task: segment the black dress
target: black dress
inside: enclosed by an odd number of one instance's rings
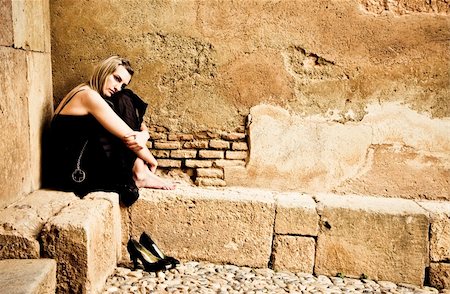
[[[124,206],[130,206],[138,199],[139,193],[133,178],[132,168],[137,157],[121,140],[110,133],[90,114],[81,116],[56,114],[51,124],[49,140],[46,157],[47,166],[45,180],[45,186],[59,190],[75,192],[81,198],[91,191],[107,191],[118,192],[120,201]],[[134,130],[139,130],[147,105],[136,95],[130,90],[124,90],[117,93],[106,101],[127,124]]]

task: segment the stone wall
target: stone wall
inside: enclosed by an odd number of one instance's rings
[[[0,143],[0,152],[2,156],[0,163],[0,208],[16,200],[22,196],[40,187],[41,177],[41,144],[43,128],[48,121],[52,110],[52,84],[50,46],[50,17],[48,0],[35,1],[31,0],[22,1],[8,0],[0,0],[0,22],[2,29],[0,37],[0,110],[1,114],[0,125],[2,139]]]
[[[150,104],[146,123],[166,129],[165,134],[230,133],[244,129],[249,149],[245,166],[223,167],[225,184],[300,190],[306,192],[325,191],[427,199],[448,199],[450,190],[448,126],[450,111],[450,97],[448,40],[450,36],[448,1],[391,0],[387,1],[346,0],[338,1],[205,1],[187,0],[143,1],[133,0],[105,2],[101,0],[87,1],[51,1],[52,35],[52,58],[55,101],[59,101],[71,87],[87,79],[94,64],[109,55],[118,54],[131,60],[137,72],[130,86]],[[174,164],[176,169],[188,169],[188,159],[171,158],[173,154],[193,157],[193,153],[157,147],[153,150],[163,164]],[[267,105],[279,119],[267,120],[264,126],[258,115]],[[181,139],[176,150],[182,150],[185,140]],[[199,149],[216,149],[210,145]]]

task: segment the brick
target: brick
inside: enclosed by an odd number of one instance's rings
[[[194,135],[192,134],[185,134],[181,133],[183,134],[178,134],[178,136],[179,140],[188,141],[194,140]]]
[[[196,158],[197,154],[197,150],[172,150],[170,154],[171,157],[174,158]]]
[[[179,160],[163,159],[161,159],[157,161],[158,163],[158,167],[169,168],[180,168],[181,166],[181,161]]]
[[[230,149],[235,150],[241,150],[245,151],[248,150],[248,147],[246,142],[233,142],[232,144],[232,148]]]
[[[219,160],[215,160],[214,162],[214,166],[222,168],[224,167],[231,166],[245,166],[245,161],[241,160],[235,160],[221,159]]]
[[[157,149],[169,149],[173,150],[176,149],[180,149],[181,147],[180,142],[176,141],[172,141],[170,142],[154,142],[154,148]]]
[[[185,163],[186,167],[197,168],[203,168],[210,167],[213,165],[213,161],[207,160],[191,160],[187,159]]]
[[[178,140],[178,136],[175,134],[168,134],[167,139],[167,140],[172,141],[176,141]]]
[[[214,139],[215,140],[210,140],[209,145],[210,148],[217,149],[229,149],[230,147],[230,143],[228,142],[227,141]]]
[[[151,150],[152,153],[154,157],[159,158],[169,158],[170,156],[170,151],[168,150]]]
[[[191,142],[186,142],[183,144],[183,148],[190,149],[204,149],[208,148],[209,142],[207,141],[189,141]]]
[[[216,178],[207,178],[197,177],[195,183],[198,186],[217,186],[222,187],[226,186],[226,182],[224,180]]]
[[[218,159],[223,159],[224,157],[224,153],[223,151],[205,150],[200,150],[199,153],[199,157],[201,158]]]
[[[165,140],[167,139],[167,135],[165,133],[161,133],[150,131],[149,130],[149,135],[151,140]]]
[[[285,270],[298,272],[313,273],[315,250],[315,239],[311,237],[291,236],[277,236],[274,238],[273,261],[274,270],[281,271]]]
[[[247,152],[245,151],[226,151],[226,159],[246,159],[247,157]]]
[[[153,147],[153,142],[149,141],[148,142],[147,140],[146,145],[148,149],[152,149]]]
[[[198,177],[215,178],[223,178],[223,171],[222,169],[214,168],[200,168],[198,169],[197,170],[197,175]]]
[[[208,131],[201,131],[203,132],[198,132],[194,133],[194,137],[198,139],[211,139],[218,138],[221,136],[217,133]]]
[[[246,136],[245,133],[240,133],[234,132],[236,133],[232,133],[224,134],[221,136],[222,138],[223,139],[231,141],[235,141],[245,139]]]

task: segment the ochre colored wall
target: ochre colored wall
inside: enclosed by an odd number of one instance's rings
[[[23,1],[9,0],[0,0],[0,24],[2,31],[0,38],[0,110],[1,114],[0,125],[1,134],[0,151],[2,158],[0,162],[0,208],[13,202],[28,193],[39,188],[41,184],[41,146],[43,130],[51,115],[53,104],[50,47],[50,17],[48,0],[27,0]]]
[[[151,1],[51,0],[52,38],[52,59],[55,101],[59,101],[72,87],[88,78],[94,64],[112,54],[129,57],[137,72],[130,87],[150,103],[146,122],[157,130],[167,130],[161,141],[209,130],[219,137],[221,132],[246,131],[249,148],[246,166],[221,167],[215,160],[210,167],[223,169],[225,183],[275,188],[288,188],[308,192],[320,190],[410,198],[449,199],[449,142],[445,139],[450,115],[450,60],[448,42],[450,38],[450,10],[447,0],[428,1],[408,0],[274,1],[229,1],[171,0]],[[167,150],[157,150],[166,156],[184,162]],[[246,116],[253,112],[253,121]]]
[[[57,102],[73,86],[89,77],[92,64],[109,55],[116,54],[130,58],[138,72],[130,86],[151,103],[150,122],[175,130],[212,129],[230,130],[242,123],[251,106],[264,102],[281,106],[295,113],[329,115],[333,112],[335,119],[341,121],[360,120],[364,117],[366,104],[373,102],[403,101],[419,112],[429,112],[435,117],[449,117],[449,68],[448,41],[450,37],[448,1],[397,1],[344,0],[340,1],[206,1],[184,0],[147,1],[135,0],[111,1],[58,0],[51,3],[54,92]]]

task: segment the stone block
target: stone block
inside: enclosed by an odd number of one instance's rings
[[[28,120],[28,87],[29,83],[27,79],[27,53],[24,51],[0,46],[0,65],[0,100],[2,117],[0,121],[0,127],[4,140],[0,140],[0,152],[2,156],[0,163],[0,201],[0,209],[13,202],[31,191],[30,150],[30,141],[29,134],[30,130]]]
[[[223,171],[222,169],[214,168],[200,168],[196,170],[197,174],[198,177],[215,178],[223,178]]]
[[[118,223],[113,219],[117,216],[113,208],[117,204],[106,199],[86,199],[74,201],[71,205],[65,208],[57,215],[50,219],[44,227],[41,235],[42,247],[42,254],[46,257],[55,259],[57,263],[57,292],[64,293],[70,292],[79,293],[95,293],[101,290],[107,278],[115,269],[117,263],[118,241],[120,234],[115,227]]]
[[[10,259],[39,258],[41,249],[38,241],[38,237],[45,223],[62,209],[78,199],[73,193],[45,190],[38,190],[5,209],[0,210],[0,259]]]
[[[418,201],[418,204],[422,206],[426,210],[430,213],[430,260],[436,262],[443,261],[450,262],[450,201]]]
[[[43,150],[43,135],[44,131],[49,125],[53,111],[53,104],[52,83],[51,58],[50,53],[28,52],[28,70],[27,77],[29,81],[28,111],[30,134],[30,150]],[[40,188],[41,184],[41,175],[42,163],[41,152],[30,152],[32,190],[36,190]]]
[[[29,50],[49,53],[51,45],[50,42],[50,8],[48,0],[44,0],[42,1],[12,1],[12,11],[14,34],[14,47]]]
[[[166,254],[174,256],[184,260],[206,260],[211,262],[228,263],[245,266],[258,267],[267,267],[271,253],[273,226],[275,210],[274,199],[270,193],[256,190],[232,190],[204,189],[193,187],[180,187],[173,191],[147,190],[142,191],[139,199],[130,209],[130,222],[132,235],[137,237],[144,231],[151,235]]]
[[[272,258],[274,270],[281,271],[285,270],[298,272],[313,273],[315,250],[315,239],[311,237],[291,236],[277,235],[274,239],[274,245]]]
[[[197,154],[197,150],[172,150],[170,154],[171,157],[174,158],[196,158]]]
[[[430,279],[430,285],[438,289],[445,289],[450,290],[450,263],[433,263],[433,261],[430,265],[429,275]]]
[[[13,45],[13,30],[12,7],[12,1],[14,0],[3,0],[1,5],[0,6],[0,27],[2,27],[2,34],[0,34],[0,45],[4,46],[8,46],[8,47]]]
[[[8,259],[4,260],[0,260],[0,292],[5,293],[22,293],[45,294],[54,294],[56,291],[56,262],[51,259]]]
[[[342,273],[350,277],[359,277],[362,273],[374,280],[387,280],[397,283],[408,283],[422,286],[425,276],[425,269],[428,263],[428,234],[429,222],[427,212],[412,200],[369,197],[346,195],[321,194],[316,197],[318,204],[318,211],[321,218],[321,229],[318,236],[315,266],[315,274],[333,276],[338,273]]]
[[[206,150],[200,150],[199,152],[199,156],[200,158],[213,159],[223,159],[224,157],[224,151]]]
[[[317,236],[319,231],[319,216],[316,210],[316,204],[312,197],[307,195],[303,195],[299,193],[284,193],[276,195],[277,206],[277,210],[275,222],[275,234],[290,234],[312,236]]]

